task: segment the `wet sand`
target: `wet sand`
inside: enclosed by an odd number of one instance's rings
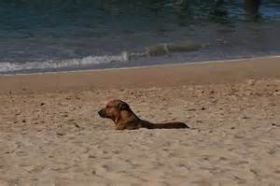
[[[260,58],[230,63],[216,63],[189,65],[172,65],[135,69],[127,69],[35,75],[9,76],[0,76],[0,185],[97,185],[196,185],[200,186],[217,185],[278,185],[280,181],[280,58]],[[156,122],[173,121],[185,122],[194,129],[159,129],[153,130],[143,129],[131,131],[114,131],[112,121],[99,118],[96,112],[109,100],[114,98],[121,99],[129,103],[131,107],[141,118]]]

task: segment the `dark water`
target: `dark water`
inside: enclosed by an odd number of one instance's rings
[[[142,0],[138,1],[130,0],[0,0],[0,73],[33,72],[105,68],[172,63],[191,62],[216,59],[222,59],[276,55],[280,55],[280,0],[261,0],[259,6],[252,0]]]

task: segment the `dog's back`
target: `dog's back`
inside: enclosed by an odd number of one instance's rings
[[[189,128],[189,126],[182,122],[176,122],[160,123],[153,123],[143,120],[142,119],[141,126],[141,127],[149,129],[172,129],[185,128]]]

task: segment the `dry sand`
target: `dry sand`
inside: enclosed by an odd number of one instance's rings
[[[0,185],[36,186],[47,185],[63,186],[92,185],[174,185],[178,186],[193,185],[202,186],[229,185],[280,186],[280,58],[263,58],[232,63],[221,64],[175,65],[136,69],[38,75],[0,77]],[[142,118],[155,122],[172,121],[182,121],[196,129],[159,129],[153,130],[143,129],[132,131],[114,131],[112,121],[99,118],[96,113],[111,98],[119,98],[129,103],[134,111]]]

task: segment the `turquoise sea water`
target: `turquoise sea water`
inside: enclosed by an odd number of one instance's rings
[[[23,73],[53,71],[123,67],[172,63],[195,62],[207,60],[263,56],[280,54],[280,0],[265,0],[259,1],[260,5],[256,6],[255,1],[245,0],[151,0],[134,1],[129,0],[6,0],[0,0],[0,73]]]

